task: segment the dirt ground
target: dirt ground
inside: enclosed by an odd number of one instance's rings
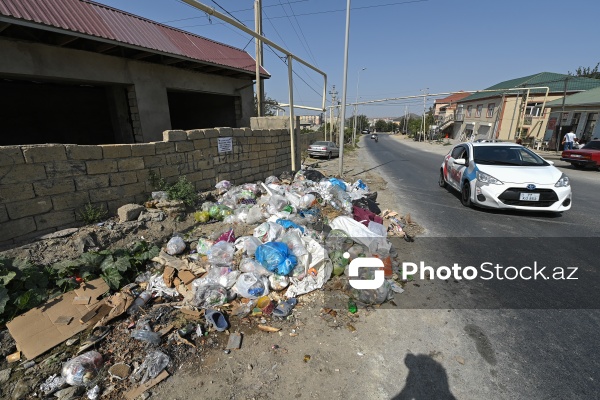
[[[170,356],[169,378],[147,391],[145,396],[160,399],[185,399],[194,398],[213,399],[352,398],[350,388],[357,383],[355,377],[371,366],[360,362],[367,348],[360,343],[378,333],[373,331],[378,307],[361,308],[355,315],[347,311],[348,298],[342,289],[345,285],[343,278],[332,278],[323,289],[301,296],[291,316],[282,320],[264,317],[229,318],[231,326],[227,332],[210,331],[200,336],[192,333],[187,344],[177,340],[177,336],[167,334],[159,347],[130,339],[130,329],[135,321],[124,317],[111,324],[111,333],[95,347],[104,355],[105,365],[99,381],[105,399],[123,399],[123,391],[133,387],[135,383],[110,377],[105,369],[116,363],[124,363],[132,367],[141,364],[148,351],[159,348]],[[82,252],[123,248],[140,239],[164,246],[173,233],[180,232],[192,237],[208,237],[225,229],[222,223],[198,225],[190,212],[182,218],[169,217],[161,222],[133,222],[119,223],[115,217],[101,224],[86,226],[64,236],[29,243],[0,253],[3,257],[28,259],[38,265],[48,265],[58,261],[77,258]],[[12,399],[42,397],[38,386],[49,376],[60,372],[61,361],[69,359],[77,346],[68,347],[63,344],[37,359],[34,367],[20,371],[18,364],[7,364],[4,357],[16,349],[7,331],[3,329],[0,333],[1,349],[0,374],[10,368],[10,378],[4,383],[0,375],[0,398]],[[385,196],[386,182],[371,166],[359,149],[346,154],[343,178],[347,181],[363,180],[372,191],[378,191],[378,202],[382,211],[393,201]],[[196,321],[191,317],[184,317],[172,307],[156,305],[144,315],[158,327],[172,326],[176,330]],[[339,159],[319,160],[306,159],[306,164],[311,164],[327,176],[337,175]],[[230,351],[225,349],[230,333],[242,333],[241,347]],[[236,236],[251,234],[255,225],[235,226]],[[418,235],[422,229],[416,224],[408,224],[405,230],[412,236]],[[276,332],[259,331],[258,325],[265,325],[281,329]],[[81,342],[87,337],[87,332],[80,335]]]

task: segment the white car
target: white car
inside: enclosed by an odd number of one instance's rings
[[[562,212],[570,209],[572,200],[571,186],[568,177],[549,162],[523,146],[511,143],[462,143],[457,145],[446,155],[440,168],[439,185],[443,187],[450,186],[460,192],[462,205],[469,207],[474,206],[504,209],[517,209],[521,210]]]

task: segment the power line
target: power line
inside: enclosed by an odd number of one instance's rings
[[[304,42],[301,40],[292,22],[288,16],[288,20],[290,20],[290,23],[296,34],[300,40],[301,43],[304,48],[311,59],[311,60],[318,68],[318,65],[314,57],[314,56],[310,50],[310,45],[308,45],[308,41],[307,41],[302,29],[302,28],[297,19],[289,0],[287,2],[290,8],[293,17],[297,24],[303,39],[304,39]],[[279,0],[282,9],[286,15],[287,17],[287,14],[285,10],[285,8],[281,2],[281,0]],[[307,46],[309,47],[305,46],[305,42]]]
[[[359,7],[351,8],[351,10],[357,10],[377,8],[384,7],[417,3],[427,2],[430,0],[411,0],[407,1],[379,5],[375,5]],[[342,12],[346,12],[346,9],[340,9],[338,10],[334,10],[314,12],[301,14],[297,14],[296,16],[306,16],[324,14]],[[179,28],[186,28],[191,27],[206,26],[210,24],[198,24],[196,25],[190,25],[178,27]],[[272,19],[277,19],[286,18],[286,16],[279,16],[275,17],[272,17]]]

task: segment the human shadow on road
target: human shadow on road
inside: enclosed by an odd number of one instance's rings
[[[456,400],[455,396],[450,392],[447,375],[445,370],[442,365],[429,356],[421,354],[417,355],[411,354],[407,354],[404,360],[405,364],[409,369],[409,373],[404,387],[401,392],[392,398],[392,400],[428,400],[432,399],[443,400]]]

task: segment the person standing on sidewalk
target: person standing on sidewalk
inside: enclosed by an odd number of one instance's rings
[[[574,141],[578,140],[577,139],[575,133],[571,130],[564,136],[563,141],[564,149],[562,150],[572,150],[573,148]]]

